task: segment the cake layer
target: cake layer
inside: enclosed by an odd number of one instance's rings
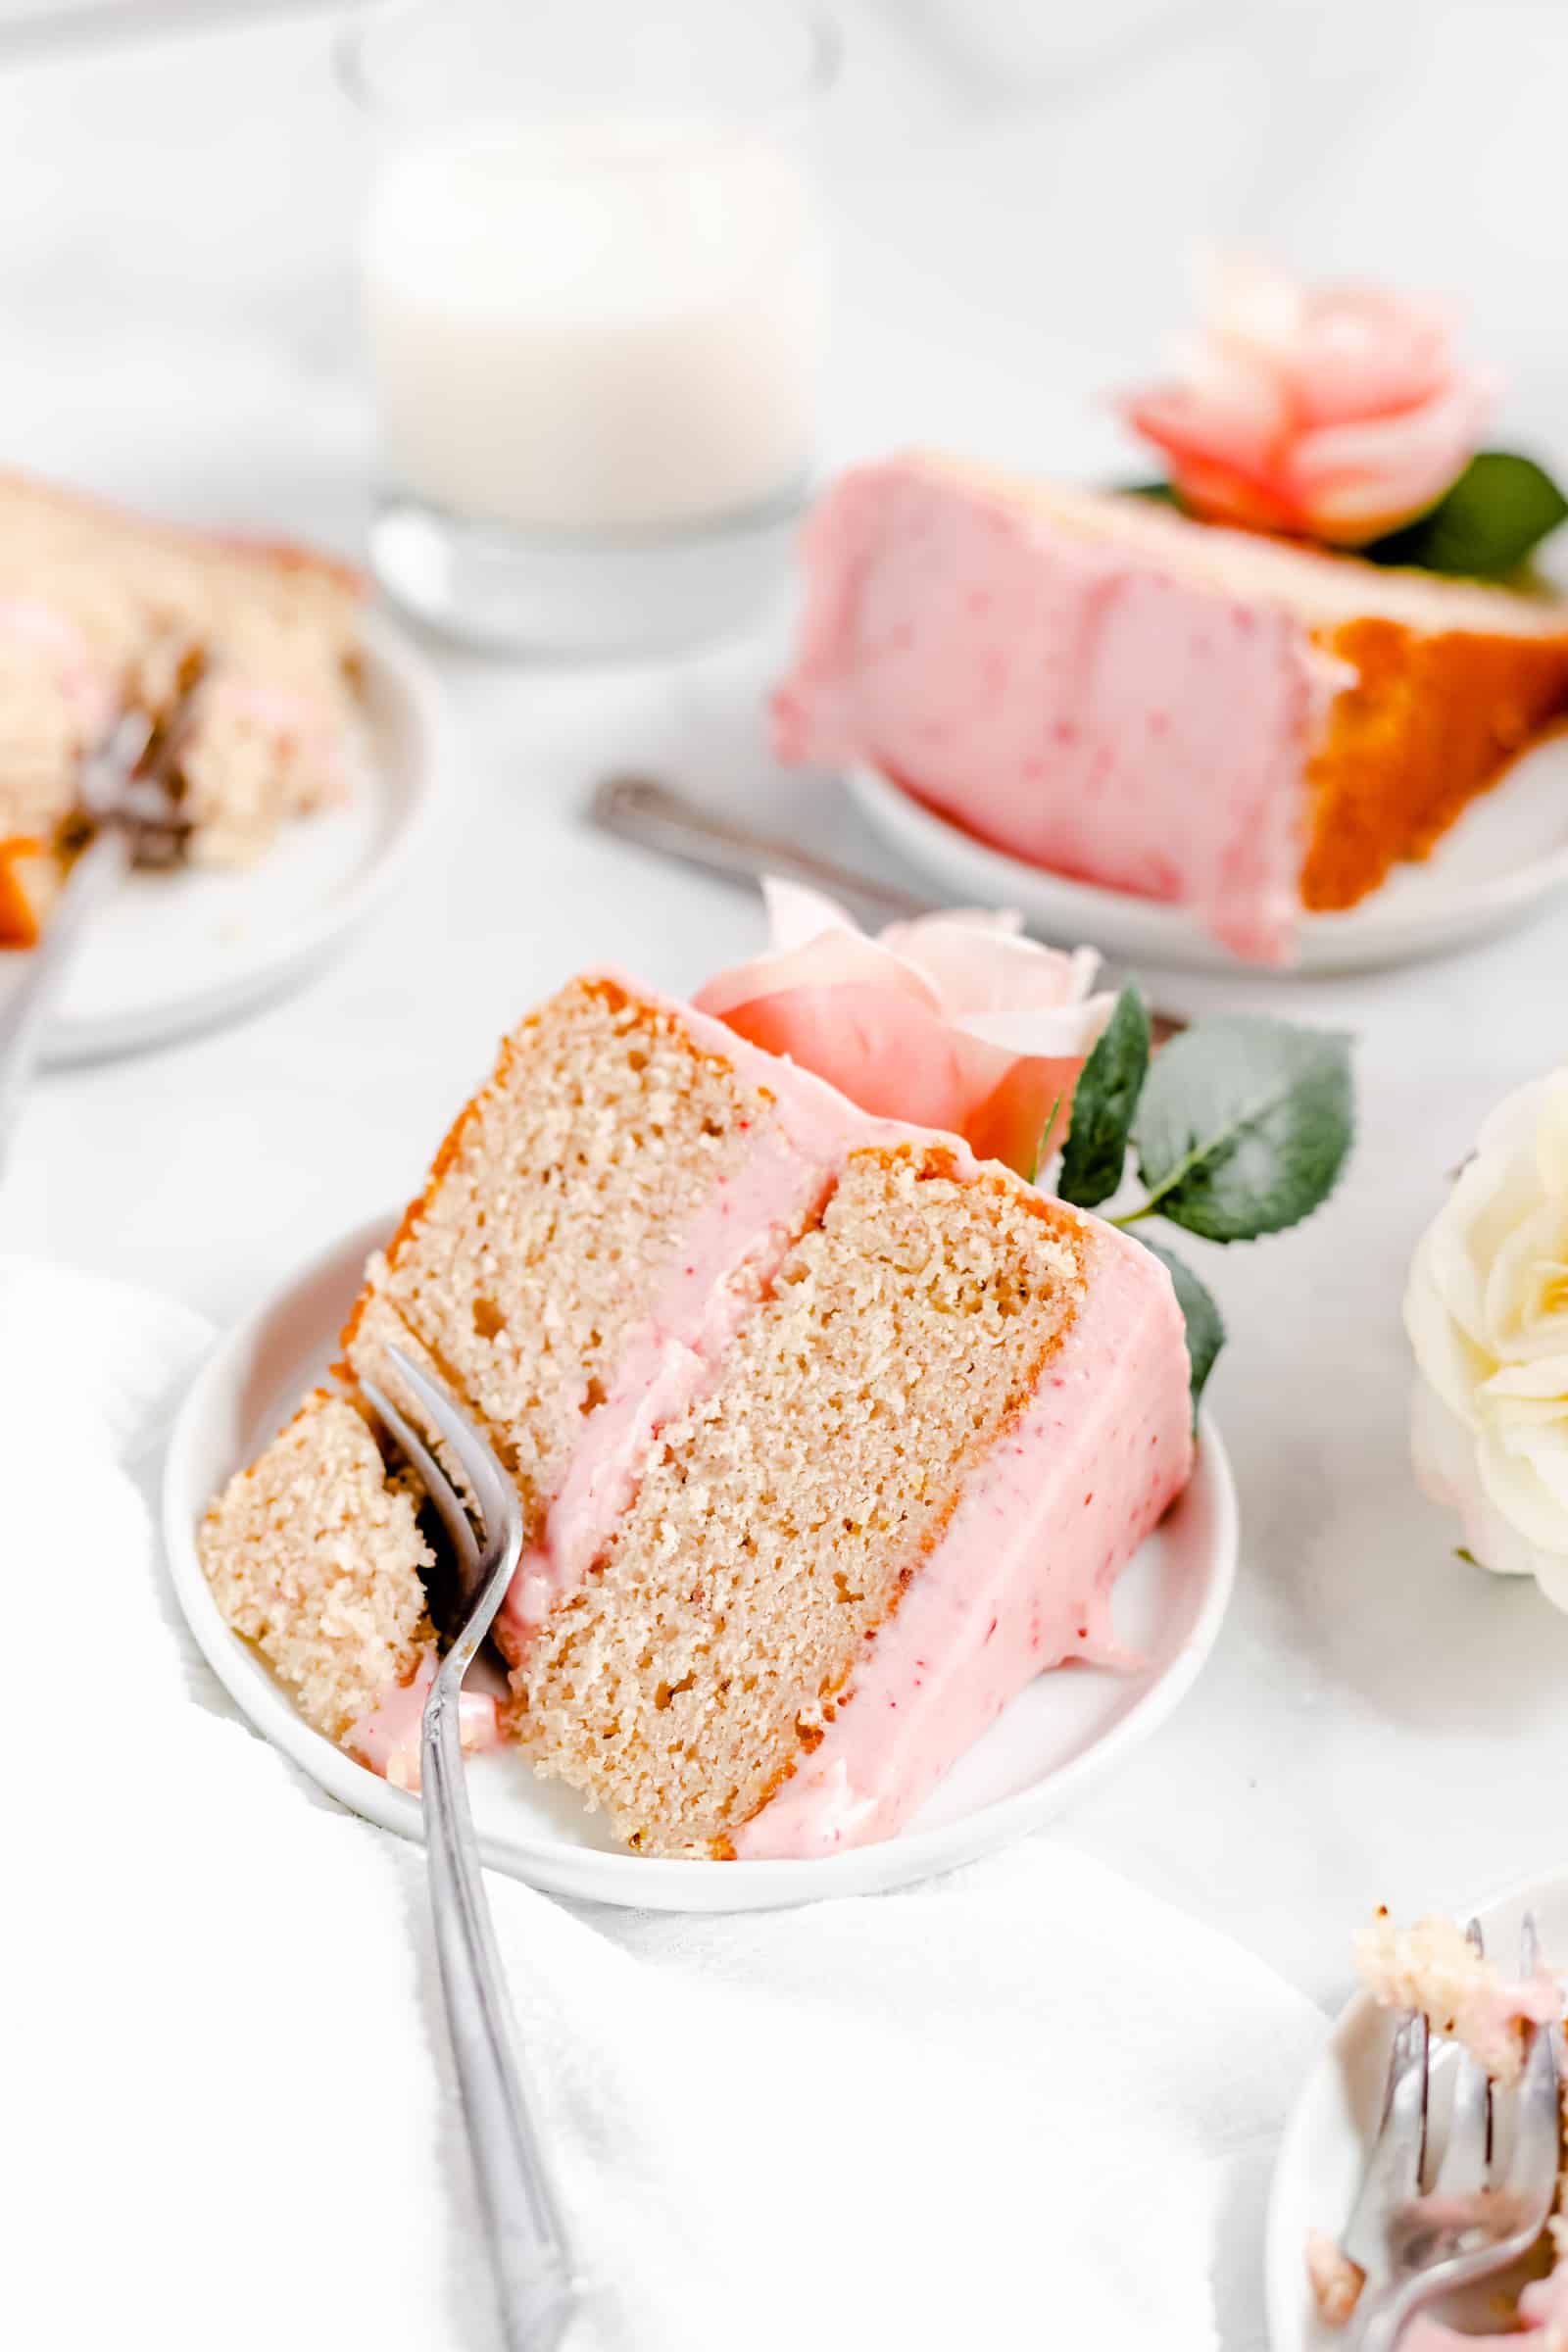
[[[199,1535],[202,1562],[220,1608],[233,1629],[256,1643],[311,1721],[336,1740],[391,1691],[414,1677],[421,1657],[434,1651],[423,1580],[434,1563],[408,1488],[390,1478],[366,1417],[344,1398],[318,1390],[252,1465],[235,1476],[209,1509]]]
[[[898,1834],[954,1765],[1036,1675],[1065,1662],[1126,1664],[1111,1627],[1110,1602],[1115,1579],[1191,1475],[1192,1442],[1183,1319],[1157,1262],[1134,1240],[1085,1218],[1070,1235],[1082,1271],[1082,1296],[1020,1411],[994,1441],[818,1744],[773,1799],[732,1838],[740,1858],[824,1853]]]
[[[868,761],[986,841],[1052,870],[1193,907],[1239,954],[1264,961],[1288,957],[1300,906],[1348,906],[1380,883],[1397,859],[1420,856],[1544,722],[1568,707],[1568,612],[1561,604],[1371,565],[1193,521],[1139,500],[1051,489],[940,459],[917,456],[848,474],[822,502],[807,531],[808,604],[796,664],[774,701],[778,750],[787,760]]]
[[[346,1398],[317,1390],[252,1466],[235,1476],[207,1513],[198,1541],[203,1566],[225,1621],[259,1647],[309,1722],[399,1787],[418,1788],[421,1717],[436,1663],[436,1639],[427,1612],[425,1579],[436,1562],[417,1523],[416,1487],[386,1464],[365,1414]],[[466,1687],[459,1700],[460,1739],[467,1751],[494,1745],[501,1735],[495,1695]]]

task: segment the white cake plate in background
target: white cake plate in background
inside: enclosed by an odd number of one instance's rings
[[[1553,737],[1524,756],[1493,790],[1476,800],[1425,862],[1402,864],[1374,896],[1345,912],[1301,914],[1295,973],[1325,975],[1392,965],[1449,951],[1518,923],[1568,890],[1568,738]],[[1034,932],[1054,945],[1092,944],[1119,961],[1180,969],[1240,973],[1253,970],[1214,938],[1191,908],[1098,886],[1044,869],[984,844],[872,768],[861,763],[847,771],[852,794],[870,822],[896,849],[939,885],[948,904],[1017,906]]]
[[[1237,1557],[1237,1504],[1219,1433],[1204,1417],[1197,1472],[1187,1493],[1124,1573],[1115,1597],[1118,1636],[1148,1662],[1133,1675],[1072,1666],[1031,1684],[962,1760],[901,1838],[816,1860],[721,1862],[636,1857],[567,1788],[539,1780],[514,1749],[472,1759],[467,1777],[486,1862],[515,1877],[559,1893],[630,1906],[696,1911],[748,1910],[892,1887],[947,1869],[1035,1830],[1150,1737],[1187,1691],[1213,1645],[1232,1591]],[[164,1529],[175,1593],[196,1640],[224,1687],[251,1723],[336,1798],[373,1822],[415,1839],[421,1835],[419,1802],[356,1762],[306,1723],[254,1648],[229,1632],[202,1574],[194,1539],[203,1510],[233,1471],[254,1458],[331,1358],[369,1252],[383,1244],[396,1219],[386,1215],[333,1247],[220,1344],[198,1376],[176,1421],[164,1475]]]
[[[379,614],[366,624],[365,733],[349,804],[289,825],[266,856],[244,869],[134,873],[99,912],[81,946],[42,1056],[50,1064],[129,1053],[237,1016],[302,979],[351,933],[405,871],[426,816],[437,761],[439,696],[432,674],[412,648]],[[0,1011],[23,976],[28,956],[0,952]]]
[[[1344,2352],[1345,2334],[1324,2327],[1315,2314],[1304,2274],[1303,2251],[1308,2232],[1316,2229],[1332,2235],[1348,2219],[1380,2118],[1394,2028],[1393,2018],[1362,1992],[1344,2009],[1291,2114],[1276,2160],[1265,2237],[1265,2281],[1271,2352]],[[1568,1874],[1558,1873],[1501,1894],[1477,1909],[1488,1951],[1507,1973],[1515,1973],[1523,1915],[1533,1912],[1547,1964],[1560,1967],[1568,1953]],[[1499,2316],[1498,2298],[1543,2267],[1539,2258],[1518,2272],[1488,2280],[1465,2300],[1433,2309],[1468,2332],[1495,2333],[1510,2324]],[[1429,2164],[1441,2160],[1454,2055],[1452,2044],[1434,2044]],[[1517,2339],[1524,2348],[1538,2340],[1528,2332]]]

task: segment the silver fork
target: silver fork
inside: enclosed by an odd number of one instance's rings
[[[481,1525],[482,1548],[458,1494],[416,1430],[381,1389],[366,1380],[361,1389],[421,1481],[454,1544],[461,1591],[461,1622],[431,1683],[421,1721],[421,1797],[434,1932],[448,2024],[509,2352],[553,2352],[577,2312],[579,2293],[570,2247],[542,2159],[516,2054],[515,2035],[486,1896],[465,1779],[459,1729],[459,1702],[464,1677],[492,1625],[520,1556],[524,1531],[517,1490],[485,1442],[445,1391],[394,1347],[385,1351],[399,1382],[459,1461],[474,1496]]]
[[[78,785],[81,807],[95,827],[92,839],[75,859],[40,943],[30,951],[23,983],[0,1018],[0,1159],[3,1163],[17,1117],[63,986],[92,916],[135,863],[168,864],[176,853],[182,827],[169,785],[172,762],[189,726],[192,703],[200,682],[200,665],[180,663],[180,693],[166,722],[140,707],[126,708],[83,760]]]
[[[1494,2162],[1494,2093],[1485,2072],[1467,2052],[1460,2055],[1447,2141],[1433,2189],[1422,2192],[1427,2128],[1430,2038],[1425,2019],[1408,2011],[1400,2017],[1391,2060],[1380,2130],[1341,2246],[1367,2276],[1347,2341],[1354,2352],[1393,2352],[1408,2320],[1434,2299],[1486,2278],[1525,2254],[1540,2236],[1552,2210],[1561,2163],[1562,2126],[1555,2029],[1533,2028],[1516,2098],[1511,2153],[1500,2174]],[[1535,1922],[1527,1914],[1521,1934],[1521,1976],[1532,1976],[1539,1962]],[[1480,1926],[1472,1921],[1467,1935],[1478,1957],[1483,1949]]]

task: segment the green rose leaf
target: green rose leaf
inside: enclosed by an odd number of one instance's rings
[[[1204,1022],[1170,1041],[1153,1063],[1134,1119],[1133,1139],[1149,1200],[1135,1215],[1157,1213],[1207,1239],[1230,1243],[1283,1230],[1304,1218],[1328,1197],[1345,1163],[1354,1130],[1348,1038],[1258,1016],[1226,1016]]]
[[[1145,1246],[1169,1270],[1185,1322],[1190,1370],[1190,1386],[1195,1416],[1209,1374],[1227,1337],[1221,1313],[1211,1294],[1182,1258],[1139,1235]]]
[[[1568,516],[1568,498],[1539,464],[1525,456],[1503,451],[1479,452],[1445,496],[1418,519],[1354,552],[1378,564],[1415,566],[1444,574],[1474,577],[1502,577],[1518,569],[1537,546]]]
[[[1139,989],[1124,987],[1077,1080],[1056,1192],[1068,1203],[1087,1208],[1096,1206],[1115,1192],[1122,1176],[1133,1118],[1149,1068],[1151,1045],[1150,1015]]]
[[[1166,505],[1185,511],[1179,494],[1167,479],[1116,485],[1119,494]]]

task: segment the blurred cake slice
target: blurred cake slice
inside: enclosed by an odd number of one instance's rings
[[[1114,1657],[1109,1606],[1115,1577],[1189,1475],[1192,1444],[1185,1333],[1167,1272],[1135,1240],[1052,1200],[947,1137],[869,1118],[821,1082],[703,1016],[602,973],[572,982],[507,1040],[492,1078],[463,1112],[368,1284],[344,1335],[346,1382],[372,1377],[420,1419],[385,1354],[390,1343],[434,1372],[479,1423],[523,1496],[530,1541],[497,1629],[513,1672],[504,1727],[541,1771],[569,1783],[642,1852],[700,1856],[807,1855],[892,1835],[1027,1680],[1064,1660]],[[386,1729],[420,1663],[412,1587],[423,1573],[400,1515],[397,1551],[333,1518],[334,1490],[291,1475],[273,1446],[262,1460],[291,1512],[288,1560],[352,1560],[372,1591],[394,1578],[399,1598],[356,1687],[329,1709],[298,1660],[313,1657],[332,1587],[308,1573],[279,1580],[277,1521],[246,1515],[247,1472],[215,1504],[202,1538],[207,1570],[230,1623],[259,1640],[233,1598],[252,1582],[275,1594],[271,1654],[314,1723],[386,1770]]]
[[[363,593],[358,575],[338,563],[295,549],[179,532],[29,481],[0,476],[0,947],[32,945],[62,872],[85,834],[76,792],[82,757],[126,701],[167,712],[186,648],[202,651],[208,675],[174,772],[187,858],[200,864],[238,865],[262,854],[287,821],[341,799],[346,792]]]
[[[1421,858],[1519,752],[1568,709],[1568,603],[1333,555],[1195,520],[1140,498],[1054,487],[921,454],[850,472],[822,500],[806,533],[807,603],[795,665],[774,700],[777,748],[788,762],[867,762],[980,839],[1045,869],[1186,906],[1243,957],[1288,961],[1301,911],[1349,908],[1381,886],[1401,860]]]

